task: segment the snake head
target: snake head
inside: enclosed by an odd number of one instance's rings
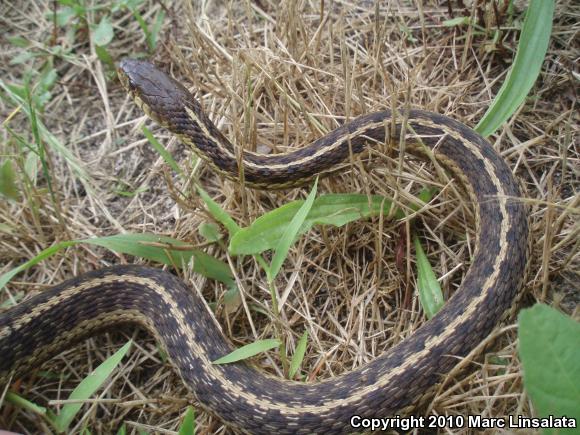
[[[175,114],[183,112],[185,105],[193,100],[193,96],[186,88],[163,71],[151,63],[147,61],[132,59],[123,59],[120,63],[118,69],[118,75],[121,83],[126,90],[140,107],[150,116],[156,120],[167,121]]]
[[[224,136],[203,111],[201,106],[190,92],[181,84],[150,62],[132,59],[123,59],[118,66],[118,75],[122,85],[135,102],[148,116],[199,151],[201,155],[210,159],[216,159],[215,165],[221,168],[230,167],[232,173],[238,174],[236,158],[230,158],[233,153],[233,146]],[[227,158],[224,157],[223,150],[228,152]]]

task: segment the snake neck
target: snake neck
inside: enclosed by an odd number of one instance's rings
[[[221,132],[203,111],[198,103],[191,97],[183,106],[181,115],[173,117],[174,122],[169,122],[166,126],[201,157],[229,178],[238,181],[242,180],[249,187],[271,189],[289,188],[306,184],[318,176],[325,176],[345,166],[351,156],[359,154],[364,151],[366,145],[385,141],[384,122],[391,119],[389,111],[380,112],[358,118],[354,121],[339,128],[306,146],[284,153],[270,155],[256,153],[233,145]]]

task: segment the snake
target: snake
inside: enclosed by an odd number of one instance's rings
[[[139,265],[119,265],[82,274],[19,303],[0,314],[0,381],[4,384],[83,339],[125,324],[137,325],[148,330],[165,350],[171,363],[192,395],[196,404],[219,418],[227,425],[245,433],[284,434],[343,433],[354,431],[353,420],[383,418],[407,414],[440,383],[443,376],[488,336],[511,308],[522,286],[527,260],[528,221],[520,186],[506,162],[488,141],[469,127],[449,117],[419,109],[408,109],[403,116],[386,110],[359,116],[309,144],[284,153],[260,154],[232,144],[207,116],[193,94],[187,88],[164,71],[146,60],[123,59],[118,66],[119,81],[136,104],[152,119],[175,135],[223,176],[249,187],[261,189],[282,189],[305,184],[320,175],[327,175],[349,164],[353,158],[396,137],[405,138],[405,150],[426,160],[434,159],[453,181],[464,187],[465,198],[474,208],[476,239],[472,259],[461,283],[439,312],[414,332],[365,365],[331,378],[312,382],[288,380],[266,373],[247,360],[229,364],[213,364],[233,350],[204,299],[171,272]]]

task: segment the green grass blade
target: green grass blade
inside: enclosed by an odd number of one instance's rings
[[[160,31],[165,17],[165,13],[163,10],[159,10],[152,25],[150,30],[147,35],[147,43],[149,48],[151,52],[154,52],[156,48]]]
[[[131,6],[129,8],[141,29],[145,35],[149,51],[153,51],[154,47],[152,46],[156,41],[156,35],[152,37],[152,34],[145,20],[140,13],[135,7]],[[162,19],[165,18],[163,14]]]
[[[482,136],[488,136],[495,132],[520,106],[531,89],[538,76],[546,54],[550,39],[554,9],[554,0],[532,0],[526,13],[518,46],[514,61],[505,81],[484,116],[475,128]]]
[[[7,392],[5,397],[5,401],[10,403],[20,408],[25,409],[39,415],[43,417],[47,417],[47,409],[32,402],[14,393],[9,391]]]
[[[552,416],[556,417],[565,416],[580,421],[580,323],[548,306],[537,304],[532,307],[521,312],[518,319],[519,354],[523,365],[523,376],[524,386],[532,401],[539,417],[544,417]],[[552,430],[545,433],[578,433],[578,432],[562,430],[557,432]]]
[[[195,422],[195,411],[193,407],[189,406],[186,412],[178,432],[178,435],[194,435],[196,431]]]
[[[0,311],[12,307],[20,302],[24,298],[25,294],[24,292],[17,292],[0,304]],[[1,401],[0,403],[0,409],[1,407]]]
[[[251,343],[240,348],[235,350],[227,355],[216,360],[211,363],[215,364],[222,364],[231,363],[250,358],[258,354],[266,351],[280,346],[281,342],[276,339],[268,339],[264,340],[259,340],[253,343]]]
[[[78,400],[80,401],[89,399],[104,383],[119,364],[128,351],[131,345],[130,341],[102,363],[77,386],[70,394],[69,400]],[[69,403],[64,406],[59,414],[54,421],[55,427],[61,432],[67,432],[69,427],[75,416],[82,407],[82,403]]]
[[[289,379],[294,379],[295,376],[302,363],[305,354],[308,336],[308,332],[306,330],[301,337],[298,343],[290,364],[289,373],[288,372]]]
[[[439,284],[419,241],[418,237],[414,235],[413,240],[416,253],[419,298],[421,305],[428,319],[433,317],[440,309],[444,304],[444,298]]]
[[[41,261],[51,256],[62,249],[72,246],[78,243],[74,241],[65,241],[52,246],[42,251],[36,256],[30,260],[11,270],[5,273],[0,276],[0,289],[4,288],[4,287],[14,276],[23,271],[37,264]]]
[[[269,282],[273,282],[287,256],[290,248],[295,241],[304,222],[310,211],[316,197],[318,178],[317,178],[309,195],[306,200],[294,216],[285,230],[276,247],[271,264],[267,271],[268,279]]]
[[[90,178],[84,169],[82,163],[72,154],[70,150],[59,141],[44,125],[38,118],[36,121],[38,130],[43,139],[60,155],[65,159],[70,167],[76,175],[83,183],[88,192],[93,192],[92,186],[90,183]],[[32,115],[25,100],[11,89],[1,78],[0,80],[0,88],[2,88],[11,101],[16,105],[31,119]]]
[[[184,175],[183,172],[172,156],[165,148],[155,137],[147,127],[143,126],[142,131],[145,136],[149,142],[153,147],[161,156],[168,165],[178,174],[183,178]]]

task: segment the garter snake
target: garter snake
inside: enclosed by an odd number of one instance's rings
[[[239,152],[213,124],[186,88],[150,63],[126,59],[119,66],[120,81],[134,100],[149,116],[177,136],[219,172],[232,179],[242,176],[246,185],[261,188],[281,188],[302,184],[319,174],[331,172],[373,143],[384,143],[388,135],[396,137],[405,132],[410,150],[433,155],[451,175],[462,184],[475,207],[477,238],[473,260],[460,287],[440,311],[413,334],[365,366],[339,376],[316,383],[301,383],[279,379],[261,372],[246,362],[222,365],[210,363],[232,350],[204,302],[171,273],[140,266],[118,266],[85,274],[41,293],[0,314],[0,380],[4,381],[28,367],[36,365],[82,338],[123,323],[139,324],[149,330],[165,348],[175,368],[200,405],[233,427],[252,433],[339,433],[350,431],[349,421],[352,416],[371,417],[390,416],[409,408],[457,362],[457,357],[467,354],[489,333],[512,303],[521,285],[525,268],[528,230],[525,208],[520,199],[520,190],[509,168],[488,142],[468,127],[447,117],[421,110],[410,110],[405,125],[388,111],[365,115],[345,124],[307,146],[284,154],[262,155],[247,151]]]

